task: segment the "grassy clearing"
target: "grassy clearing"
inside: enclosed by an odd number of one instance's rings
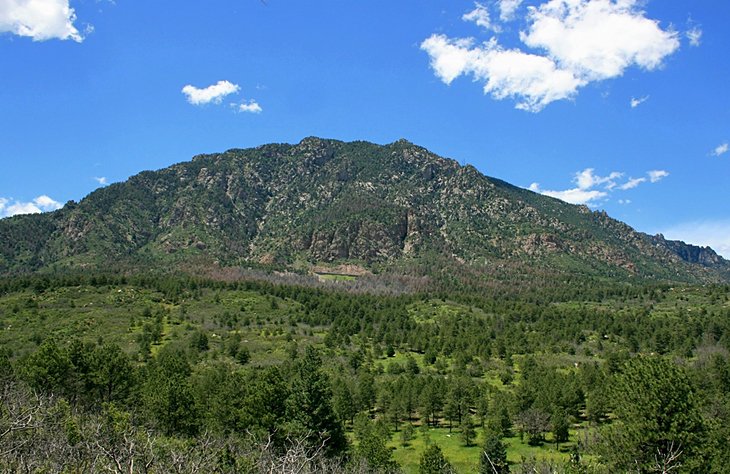
[[[478,471],[481,448],[484,439],[481,430],[477,429],[477,438],[472,446],[466,447],[461,438],[460,429],[453,428],[450,433],[448,427],[431,428],[425,429],[419,426],[414,431],[414,438],[403,446],[400,432],[393,433],[389,445],[393,450],[393,457],[402,467],[406,474],[418,474],[418,467],[422,454],[428,445],[437,444],[442,450],[445,456],[459,473],[472,473]],[[570,451],[575,444],[577,437],[577,430],[571,430],[569,442],[561,444],[558,450],[553,442],[550,435],[546,436],[546,442],[539,446],[530,446],[517,435],[503,439],[507,449],[508,462],[513,465],[519,464],[526,459],[546,460],[562,463],[569,461],[570,457]],[[583,457],[588,462],[591,457]]]
[[[322,281],[353,281],[357,280],[357,277],[353,275],[338,274],[322,273],[316,273],[317,277]]]
[[[268,365],[283,360],[286,356],[286,346],[294,340],[301,343],[320,342],[325,333],[315,334],[315,329],[296,321],[300,307],[299,303],[251,291],[220,291],[204,290],[193,298],[176,302],[166,301],[162,294],[153,290],[127,286],[79,286],[56,288],[37,293],[30,290],[13,293],[0,297],[0,346],[8,348],[16,358],[34,351],[43,340],[51,336],[61,343],[66,343],[73,339],[96,342],[101,340],[118,344],[126,353],[135,354],[139,349],[138,337],[146,324],[161,321],[162,339],[151,347],[152,355],[169,342],[184,339],[197,328],[208,332],[211,351],[221,350],[226,337],[237,332],[251,353],[253,364]]]

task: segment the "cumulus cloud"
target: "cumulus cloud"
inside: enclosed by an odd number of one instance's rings
[[[649,177],[651,183],[655,183],[659,181],[668,176],[669,176],[669,172],[668,172],[664,170],[651,170],[653,171],[648,171],[647,174]]]
[[[51,39],[70,40],[82,42],[84,37],[74,25],[76,18],[74,9],[70,8],[68,0],[0,0],[0,33],[11,33],[19,36],[30,37],[34,41],[43,41]]]
[[[471,74],[476,79],[484,83],[483,89],[485,94],[490,94],[496,99],[513,98],[517,100],[516,108],[534,112],[538,112],[551,102],[572,97],[584,83],[569,71],[561,69],[550,59],[543,56],[525,53],[516,49],[507,50],[501,47],[494,38],[488,42],[475,46],[471,39],[450,39],[443,35],[434,34],[421,44],[421,48],[431,56],[431,66],[437,75],[444,83],[449,84],[460,75]]]
[[[105,177],[95,177],[93,178],[98,184],[103,185],[107,185],[108,183],[107,178]]]
[[[551,0],[541,5],[530,9],[529,18],[531,24],[526,32],[521,33],[521,39],[527,46],[544,49],[548,54],[564,67],[569,68],[588,80],[600,80],[620,76],[627,67],[634,65],[650,70],[660,67],[664,58],[677,50],[679,45],[676,32],[661,30],[657,21],[646,18],[635,0]]]
[[[690,45],[696,47],[700,46],[703,33],[702,29],[696,26],[691,29],[684,34],[689,41]]]
[[[477,46],[471,38],[450,38],[441,34],[434,34],[422,42],[421,47],[430,57],[430,64],[437,77],[447,84],[462,75],[472,75],[475,80],[484,83],[484,91],[496,99],[514,98],[517,102],[517,108],[537,113],[553,101],[573,98],[580,88],[592,82],[621,76],[628,67],[635,66],[650,71],[661,66],[664,59],[678,49],[679,43],[676,32],[662,29],[656,20],[648,19],[639,8],[637,0],[550,0],[538,6],[528,7],[527,30],[520,33],[520,40],[535,52],[526,52],[520,49],[504,49],[494,38]],[[517,8],[520,2],[501,2],[500,9],[504,6],[512,13],[511,7]],[[477,17],[478,8],[464,16]]]
[[[498,0],[498,6],[500,13],[500,19],[505,22],[514,19],[516,11],[520,6],[523,0]]]
[[[727,153],[730,149],[730,145],[726,142],[718,146],[712,151],[712,155],[718,157],[719,157]]]
[[[253,113],[258,114],[263,111],[262,107],[253,99],[247,102],[243,102],[239,104],[233,104],[236,108],[237,111],[242,112]]]
[[[237,93],[241,87],[226,80],[219,80],[216,84],[203,88],[198,88],[191,85],[187,85],[182,88],[182,93],[186,96],[188,103],[195,105],[204,105],[210,103],[220,104],[225,97],[231,94]]]
[[[647,101],[649,98],[649,96],[643,96],[645,97],[637,98],[633,98],[630,100],[630,104],[631,108],[635,108]]]
[[[529,188],[532,191],[562,200],[571,204],[586,204],[590,205],[601,199],[606,197],[609,193],[599,190],[588,190],[576,188],[561,191],[549,190],[544,190],[540,188],[539,183],[532,183]]]
[[[616,185],[615,180],[623,176],[623,173],[619,172],[612,172],[607,176],[603,177],[596,175],[593,168],[588,168],[575,174],[574,181],[580,189],[588,189],[600,185],[604,185],[608,190],[613,189]]]
[[[660,231],[667,239],[674,240],[681,240],[695,245],[704,246],[708,246],[712,248],[726,259],[730,259],[730,220],[703,220],[697,221],[682,223]]]
[[[475,2],[475,9],[465,14],[461,17],[463,21],[472,22],[479,26],[484,28],[488,30],[493,28],[490,17],[489,12],[486,6],[480,3]]]
[[[669,175],[667,171],[657,170],[647,172],[648,178],[630,178],[620,185],[617,180],[623,177],[626,173],[615,171],[605,176],[596,174],[594,168],[588,168],[574,174],[573,181],[575,187],[564,190],[543,190],[538,183],[532,183],[528,189],[541,194],[557,198],[572,204],[585,204],[590,206],[595,205],[600,201],[608,198],[610,194],[616,191],[624,191],[632,189],[648,181],[654,183]],[[631,204],[629,199],[619,199],[619,204]]]
[[[45,195],[41,195],[29,202],[18,201],[6,198],[0,198],[0,217],[8,217],[21,214],[29,214],[45,212],[56,210],[61,208],[62,204]]]
[[[529,189],[535,192],[560,199],[571,204],[583,204],[592,205],[608,196],[610,191],[616,186],[615,180],[624,175],[620,172],[612,172],[606,176],[602,176],[595,174],[594,168],[588,168],[575,174],[573,180],[576,187],[569,189],[560,191],[552,190],[544,190],[540,188],[539,183],[531,183]],[[603,187],[603,190],[592,189],[599,186]]]

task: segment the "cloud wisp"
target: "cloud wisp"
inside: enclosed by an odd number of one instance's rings
[[[31,214],[52,211],[62,208],[62,204],[58,202],[46,195],[41,195],[28,202],[19,201],[9,198],[0,198],[0,218],[23,214]]]
[[[498,7],[500,15],[500,20],[504,22],[512,21],[515,17],[516,12],[522,3],[522,0],[498,0]]]
[[[226,80],[220,80],[217,83],[204,88],[198,88],[191,85],[187,85],[183,87],[181,92],[185,95],[188,102],[193,105],[200,106],[211,104],[220,105],[226,97],[238,94],[241,89],[239,85]],[[240,101],[230,103],[230,107],[236,112],[259,114],[263,112],[261,105],[254,99]]]
[[[628,190],[633,189],[637,187],[641,184],[645,182],[646,182],[646,178],[641,177],[643,178],[631,178],[625,183],[619,186],[618,189],[623,190]]]
[[[640,105],[647,101],[649,98],[649,96],[643,96],[645,97],[637,98],[633,98],[630,100],[630,104],[631,108],[636,108]]]
[[[727,153],[730,149],[730,144],[727,142],[717,146],[712,152],[711,154],[714,156],[719,157]]]
[[[85,38],[74,25],[76,18],[75,10],[69,6],[69,0],[0,0],[0,33],[9,33],[19,36],[28,37],[35,41],[44,41],[52,39],[71,40],[81,43]],[[86,31],[90,32],[89,26]]]
[[[651,183],[655,183],[669,176],[669,172],[668,172],[664,170],[651,170],[653,171],[648,171],[647,174],[649,177]]]
[[[573,181],[575,187],[564,190],[546,190],[541,188],[539,183],[534,182],[527,188],[532,191],[562,200],[571,204],[581,204],[594,206],[607,199],[614,191],[625,191],[633,189],[646,182],[655,183],[669,175],[668,171],[660,170],[648,171],[646,177],[635,178],[629,177],[624,183],[619,183],[626,173],[615,171],[605,176],[596,175],[594,168],[587,168],[574,174]],[[619,199],[619,204],[631,204],[630,199]]]
[[[685,33],[685,35],[689,42],[691,46],[697,47],[701,45],[701,41],[703,33],[702,29],[696,26],[691,29]]]
[[[433,34],[421,43],[421,49],[429,55],[431,66],[436,76],[448,85],[460,75],[470,75],[477,81],[483,83],[483,92],[498,100],[509,98],[516,100],[516,108],[536,113],[554,101],[573,98],[581,88],[593,82],[619,77],[631,66],[650,71],[659,68],[665,59],[679,48],[678,33],[669,29],[662,29],[657,21],[646,17],[637,0],[549,0],[540,5],[527,8],[527,29],[520,32],[519,38],[527,50],[503,47],[495,37],[479,44],[472,38],[451,38],[443,34]],[[492,30],[500,30],[491,21],[485,6],[477,3],[477,8],[462,17],[483,26],[489,24]],[[501,19],[514,15],[521,2],[499,2]]]
[[[494,28],[491,21],[490,17],[489,12],[486,6],[478,2],[475,2],[475,9],[461,16],[463,21],[472,22],[481,27],[487,30],[490,30]]]
[[[186,97],[188,102],[193,105],[203,105],[211,103],[220,104],[225,97],[231,94],[236,94],[241,87],[226,80],[220,80],[217,83],[204,88],[198,88],[192,85],[187,85],[182,88],[182,92]]]
[[[256,100],[251,99],[248,102],[244,101],[238,104],[230,104],[235,107],[237,112],[251,113],[258,114],[262,112],[263,110]]]

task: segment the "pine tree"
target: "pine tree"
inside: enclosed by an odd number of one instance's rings
[[[419,466],[419,474],[449,474],[453,472],[453,468],[449,462],[444,456],[439,446],[435,444],[431,444],[424,452],[421,458]]]
[[[308,346],[304,356],[297,361],[292,376],[290,395],[286,403],[286,414],[292,433],[298,436],[306,436],[314,444],[324,441],[326,453],[333,454],[342,452],[346,447],[346,440],[343,427],[332,408],[332,397],[327,376],[321,369],[321,358],[314,347]]]
[[[502,441],[499,433],[489,430],[485,430],[485,441],[480,458],[480,474],[504,474],[510,472],[507,460],[507,454],[506,447]]]
[[[472,425],[472,421],[471,416],[466,415],[463,419],[461,429],[461,436],[462,440],[467,447],[471,446],[476,436],[476,431]]]

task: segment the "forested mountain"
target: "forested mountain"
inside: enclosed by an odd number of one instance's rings
[[[158,171],[147,171],[94,192],[78,203],[70,202],[59,211],[41,215],[18,216],[0,220],[0,273],[9,274],[64,268],[107,268],[111,265],[136,269],[256,265],[307,271],[316,266],[355,265],[361,271],[438,275],[447,268],[457,275],[461,270],[477,276],[578,274],[619,279],[649,278],[696,282],[723,282],[730,277],[730,264],[711,250],[640,233],[605,214],[546,197],[484,175],[471,166],[461,166],[402,139],[389,145],[306,138],[297,145],[273,144],[200,156]]]
[[[271,145],[207,155],[105,187],[52,213],[0,220],[0,472],[254,473],[501,473],[726,472],[730,457],[730,264],[713,251],[640,233],[609,216],[516,187],[402,140],[385,146],[308,138],[296,145]]]

